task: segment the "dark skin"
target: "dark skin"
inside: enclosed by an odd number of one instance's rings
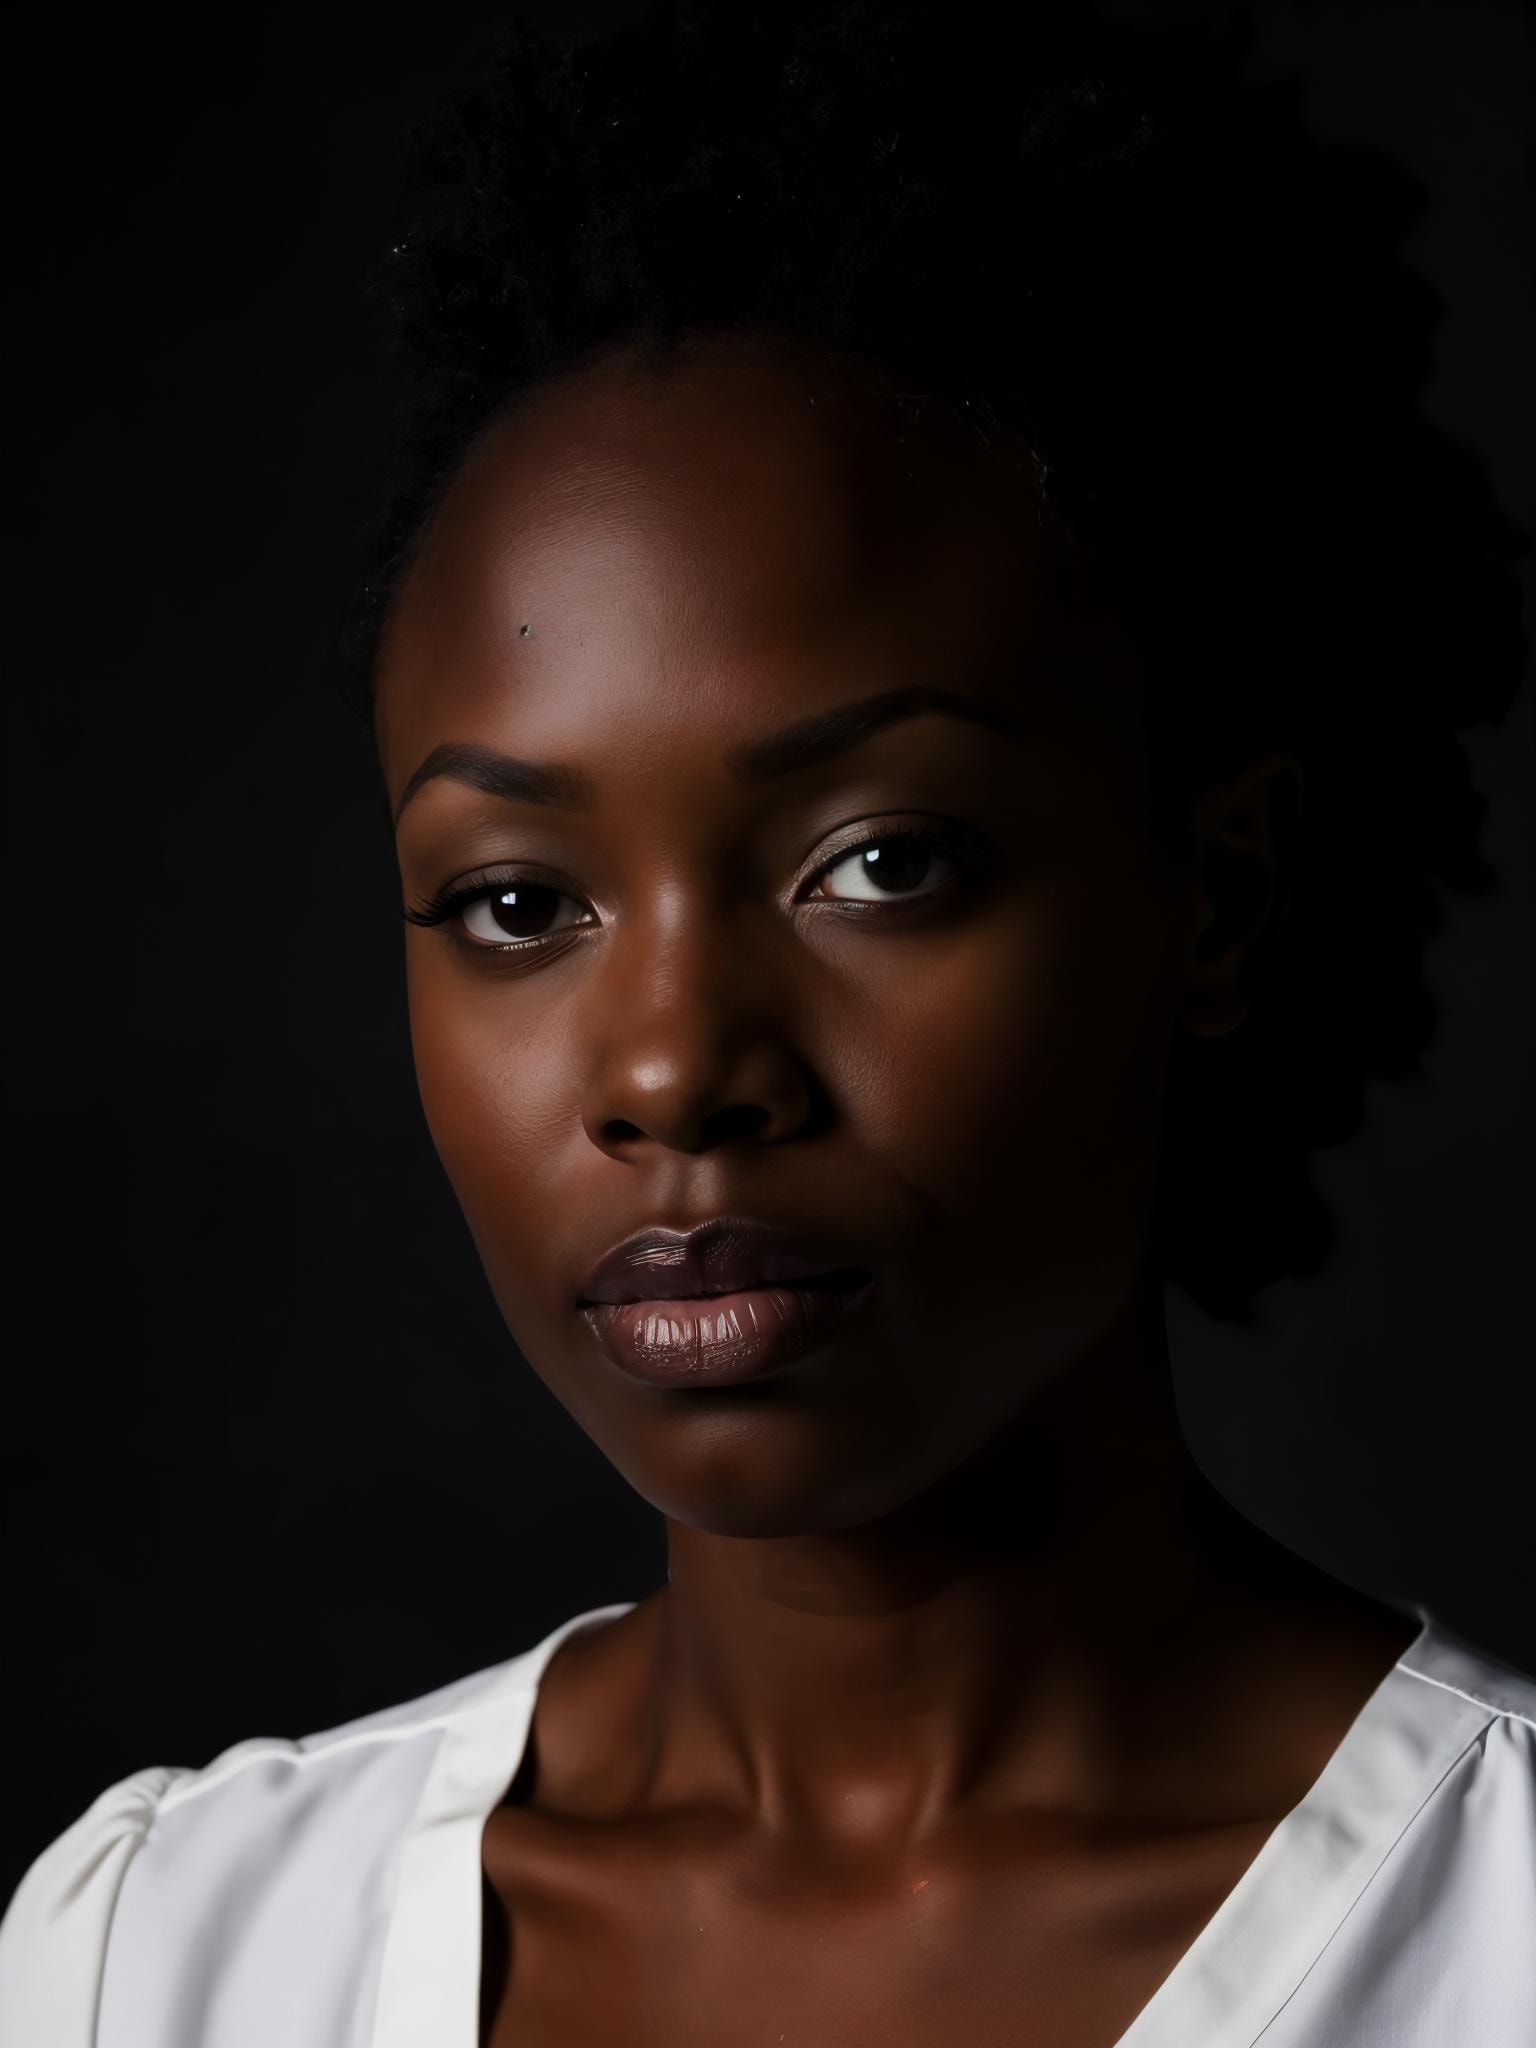
[[[538,944],[501,956],[485,904],[441,930],[408,929],[408,998],[422,1105],[509,1330],[536,1373],[666,1523],[670,1582],[617,1621],[569,1639],[546,1669],[523,1769],[485,1828],[484,2045],[994,2044],[1111,2048],[1324,1764],[1415,1628],[1269,1541],[1213,1493],[1183,1444],[1148,1234],[1174,1036],[1236,1029],[1286,879],[1274,817],[1299,764],[1272,753],[1171,812],[1150,785],[1136,629],[1083,543],[1042,513],[1032,471],[942,403],[902,406],[886,383],[787,342],[711,336],[665,379],[613,355],[545,387],[470,452],[402,589],[378,669],[380,753],[393,809],[432,750],[458,740],[586,772],[586,809],[512,801],[444,775],[420,786],[398,820],[405,900],[511,868],[549,884]],[[596,1256],[645,1222],[687,1225],[728,1210],[851,1237],[878,1284],[856,1325],[771,1380],[705,1391],[642,1386],[607,1363],[574,1303]],[[810,767],[745,787],[723,765],[729,748],[878,692],[921,683],[1003,711],[1015,736],[928,710]],[[959,826],[980,866],[908,853],[895,898],[863,881],[850,826]],[[1215,846],[1249,882],[1240,916],[1214,898]]]

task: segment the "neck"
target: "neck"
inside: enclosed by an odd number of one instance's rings
[[[1182,1700],[1196,1678],[1235,1670],[1234,1645],[1281,1614],[1349,1595],[1249,1525],[1216,1494],[1192,1460],[1178,1422],[1160,1288],[1148,1285],[1106,1337],[963,1467],[898,1511],[858,1528],[801,1536],[738,1539],[668,1521],[669,1585],[652,1601],[651,1787],[708,1789],[776,1831],[804,1830],[889,1844],[924,1837],[960,1805],[1019,1798],[1094,1807],[1127,1782],[1157,1696]]]

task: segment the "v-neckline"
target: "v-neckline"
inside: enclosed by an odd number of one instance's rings
[[[1235,1885],[1113,2048],[1192,2048],[1219,2041],[1221,2048],[1251,2048],[1300,1986],[1400,1837],[1493,1711],[1432,1673],[1436,1666],[1460,1667],[1460,1653],[1425,1607],[1415,1606],[1419,1632],[1373,1688],[1304,1797],[1277,1823]]]
[[[1307,1793],[1277,1824],[1236,1884],[1112,2048],[1191,2048],[1219,2040],[1223,2048],[1248,2048],[1292,1996],[1403,1831],[1494,1711],[1457,1687],[1461,1653],[1422,1605],[1419,1633],[1373,1689]],[[628,1613],[636,1602],[617,1602],[573,1615],[525,1652],[487,1674],[485,1690],[449,1717],[403,1847],[379,1987],[371,2048],[478,2048],[483,1941],[482,1833],[525,1758],[540,1684],[553,1655],[570,1636]]]

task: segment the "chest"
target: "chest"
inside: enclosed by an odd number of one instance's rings
[[[922,2048],[962,2040],[970,2048],[1114,2048],[1256,1855],[1267,1828],[1225,1830],[1209,1838],[1095,1848],[1040,1839],[1036,1831],[1007,1828],[911,1867],[835,1866],[711,1837],[709,1828],[603,1830],[599,1839],[570,1839],[506,1810],[488,1825],[485,1839],[481,2048],[776,2048]]]

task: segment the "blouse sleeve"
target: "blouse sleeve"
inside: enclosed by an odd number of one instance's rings
[[[36,2048],[95,2048],[98,2004],[109,1932],[124,1873],[151,1826],[162,1793],[181,1772],[152,1766],[109,1786],[75,1822],[43,1850],[24,1875],[0,1923],[0,2042]]]

